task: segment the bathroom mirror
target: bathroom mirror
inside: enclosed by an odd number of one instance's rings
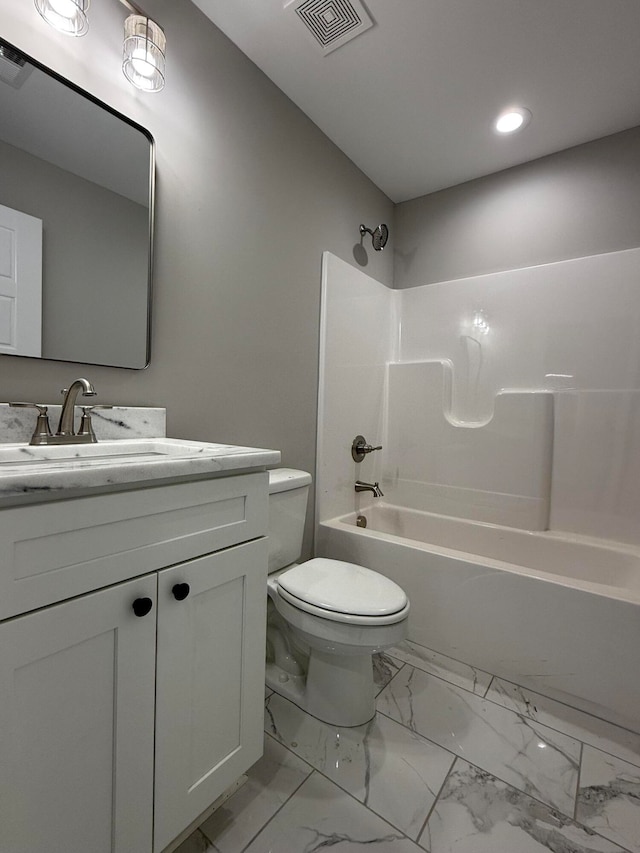
[[[139,369],[148,366],[150,347],[150,305],[152,256],[154,148],[151,134],[0,39],[0,353]]]

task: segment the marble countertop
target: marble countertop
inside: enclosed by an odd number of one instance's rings
[[[96,444],[34,447],[26,444],[0,444],[0,506],[29,502],[38,502],[121,488],[143,487],[165,481],[221,476],[233,472],[259,470],[279,464],[281,456],[279,451],[257,448],[165,438],[138,438],[101,441]]]

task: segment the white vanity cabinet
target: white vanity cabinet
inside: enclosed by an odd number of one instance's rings
[[[136,618],[130,604],[138,597],[156,598],[156,577],[145,577],[4,622],[0,626],[0,850],[4,853],[62,853],[150,850],[152,827],[152,804],[154,685],[156,633],[153,611],[144,618]]]
[[[158,577],[158,599],[155,812],[154,852],[159,853],[217,799],[262,754],[263,732],[267,540],[262,538],[161,571]],[[185,585],[189,587],[187,598],[178,601],[174,596],[186,593]]]
[[[0,783],[0,853],[159,853],[189,826],[262,754],[266,580],[267,474],[261,472],[0,509]]]

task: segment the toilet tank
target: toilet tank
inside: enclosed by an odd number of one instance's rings
[[[307,472],[291,469],[282,468],[269,471],[269,522],[268,526],[269,546],[269,561],[268,570],[269,574],[295,562],[301,555],[309,487],[312,481],[311,475]]]

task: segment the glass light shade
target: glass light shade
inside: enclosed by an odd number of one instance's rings
[[[88,24],[87,11],[89,7],[90,0],[35,0],[36,9],[46,22],[62,33],[74,36],[83,36],[88,30]]]
[[[165,81],[165,54],[166,40],[163,29],[152,20],[143,15],[133,14],[128,17],[125,22],[125,35],[123,49],[123,71],[127,79],[135,86],[143,91],[154,92],[162,89]]]

